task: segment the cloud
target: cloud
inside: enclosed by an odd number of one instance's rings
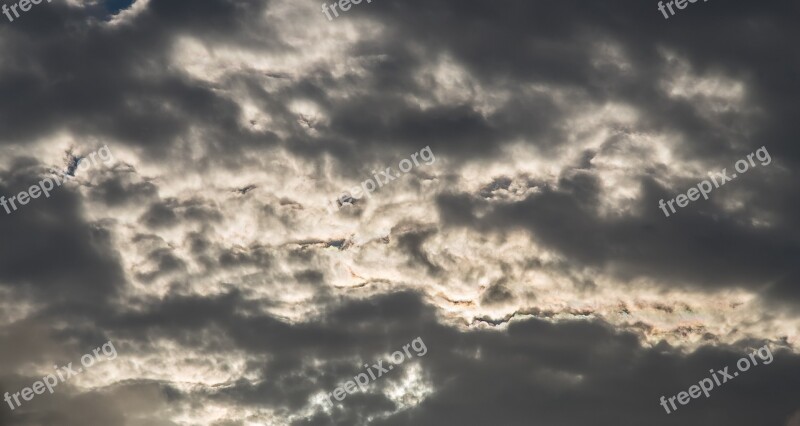
[[[59,363],[74,361],[99,342],[114,340],[120,357],[14,413],[0,410],[0,424],[207,425],[270,424],[700,424],[790,424],[797,420],[797,392],[785,378],[798,376],[797,212],[796,166],[797,56],[785,41],[797,38],[797,6],[739,1],[698,5],[666,21],[653,5],[640,2],[510,1],[502,3],[444,0],[366,3],[329,23],[316,3],[281,0],[194,0],[102,2],[73,1],[43,4],[0,30],[0,195],[11,197],[95,147],[109,144],[116,164],[79,173],[63,187],[0,219],[0,393],[19,391]],[[658,404],[661,395],[673,395],[764,343],[773,346],[776,359],[668,416]],[[324,395],[371,363],[420,335],[430,351],[332,408],[321,403]],[[657,206],[764,145],[774,159],[666,219]],[[353,206],[329,213],[325,204],[356,184],[429,145],[437,163],[413,171]]]

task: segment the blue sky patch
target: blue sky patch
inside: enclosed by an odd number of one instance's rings
[[[133,4],[135,0],[106,0],[106,8],[110,14],[115,15],[121,11],[128,8]]]

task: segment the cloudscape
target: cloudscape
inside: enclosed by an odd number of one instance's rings
[[[0,426],[382,426],[419,425],[520,426],[651,425],[800,426],[800,191],[796,169],[800,160],[800,52],[800,3],[795,1],[647,0],[2,0],[0,21]]]

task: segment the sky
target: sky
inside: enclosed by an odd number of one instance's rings
[[[793,1],[699,1],[661,11],[654,0],[374,0],[346,6],[307,0],[52,0],[0,20],[0,201],[17,203],[0,208],[0,399],[0,426],[217,426],[434,425],[517,426],[651,425],[800,426],[800,257],[799,122],[800,3]],[[71,366],[82,370],[59,379],[52,392],[37,386]],[[708,396],[691,389],[712,382]],[[374,375],[356,389],[347,382]]]

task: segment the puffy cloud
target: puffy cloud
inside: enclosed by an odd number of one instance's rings
[[[641,424],[795,424],[798,393],[785,378],[798,375],[797,258],[796,120],[797,56],[786,42],[797,37],[796,6],[747,2],[703,4],[665,21],[653,4],[513,1],[502,4],[447,0],[363,3],[329,22],[317,3],[282,0],[127,1],[45,3],[0,29],[0,194],[9,198],[106,143],[114,154],[114,164],[82,171],[51,194],[0,218],[0,392],[14,392],[108,339],[117,343],[120,357],[13,412],[0,411],[2,424],[211,424]],[[773,348],[776,362],[756,369],[672,414],[662,413],[658,397],[675,394],[765,343]],[[321,402],[336,386],[419,335],[430,352],[332,408]],[[666,219],[657,206],[764,145],[773,159]],[[331,213],[329,201],[428,146],[436,158]]]

